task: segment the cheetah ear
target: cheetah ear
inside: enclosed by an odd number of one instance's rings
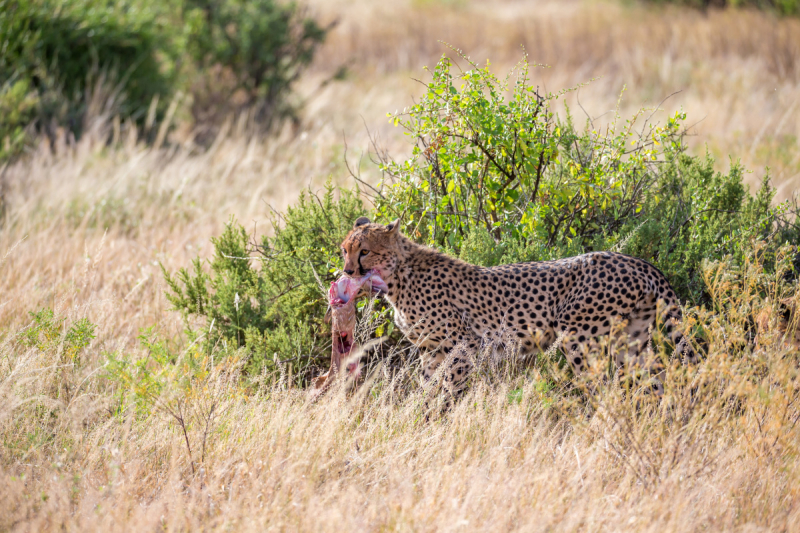
[[[353,229],[355,229],[363,225],[369,224],[370,222],[368,218],[362,216],[357,219],[354,224]]]
[[[400,220],[399,218],[388,224],[385,227],[385,228],[389,234],[399,234]]]

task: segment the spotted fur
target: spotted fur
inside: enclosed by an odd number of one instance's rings
[[[386,297],[394,309],[395,322],[410,341],[423,350],[423,375],[428,380],[446,359],[444,381],[449,391],[455,395],[463,390],[471,370],[471,358],[464,356],[464,350],[480,350],[488,345],[508,347],[511,343],[525,355],[552,344],[560,334],[574,373],[583,372],[587,366],[585,358],[589,341],[609,333],[616,322],[626,337],[629,346],[616,359],[620,366],[627,359],[644,364],[650,349],[650,330],[660,312],[665,330],[678,351],[694,363],[698,357],[675,325],[682,317],[675,291],[661,272],[646,261],[619,253],[596,252],[554,261],[520,263],[487,268],[469,264],[413,242],[399,232],[399,220],[385,226],[371,223],[362,216],[342,244],[346,275],[360,276],[373,269],[377,270],[388,286]]]

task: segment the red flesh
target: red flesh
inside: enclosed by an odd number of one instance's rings
[[[355,305],[359,295],[363,292],[372,292],[378,294],[386,292],[388,288],[378,272],[374,270],[359,278],[342,277],[332,283],[329,292],[329,302],[332,314],[332,341],[331,368],[324,378],[317,382],[322,386],[327,385],[329,377],[333,376],[341,368],[343,363],[351,353],[355,347],[353,336],[355,325],[356,310]],[[358,361],[352,361],[347,364],[347,374],[358,376]]]

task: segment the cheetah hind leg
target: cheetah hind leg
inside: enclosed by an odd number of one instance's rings
[[[655,296],[651,294],[646,297],[631,313],[622,331],[622,337],[627,345],[616,351],[616,361],[618,368],[623,368],[626,363],[640,369],[649,375],[648,385],[651,391],[659,397],[663,396],[664,392],[663,379],[665,372],[660,360],[658,360],[652,348],[651,329],[654,325],[656,319],[658,307]]]
[[[448,350],[442,349],[430,352],[423,353],[422,360],[422,376],[425,382],[430,382],[435,375],[441,364],[445,359]]]
[[[572,369],[574,377],[582,373],[587,369],[588,343],[579,343],[572,333],[566,339],[566,358]]]
[[[431,385],[428,391],[428,395],[440,392],[442,396],[437,400],[427,396],[423,408],[428,421],[432,415],[449,411],[466,390],[473,366],[470,352],[471,348],[465,343],[460,343],[452,347],[441,348],[433,355],[423,362],[423,379]]]
[[[649,371],[653,377],[653,391],[660,397],[664,394],[663,379],[666,371],[661,361],[655,357],[651,340],[651,328],[658,327],[660,323],[674,349],[673,356],[677,356],[691,364],[695,364],[699,362],[700,357],[684,334],[677,327],[682,318],[681,308],[675,303],[669,304],[651,295],[631,314],[630,321],[624,329],[629,341],[628,358]]]
[[[446,366],[443,375],[443,385],[446,401],[446,405],[450,406],[462,396],[467,387],[469,378],[473,369],[473,364],[472,360],[475,354],[469,352],[473,350],[464,343],[458,343],[450,353],[447,359]]]
[[[673,355],[678,357],[693,365],[699,363],[701,358],[701,354],[697,352],[684,334],[680,330],[677,326],[682,319],[682,313],[680,307],[674,304],[665,307],[661,312],[664,317],[664,330],[674,347]]]

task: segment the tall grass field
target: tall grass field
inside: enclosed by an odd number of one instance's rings
[[[208,58],[236,56],[227,48],[159,48],[150,59],[175,91],[125,116],[117,68],[94,69],[68,113],[42,100],[0,91],[0,111],[39,118],[6,134],[0,155],[0,531],[659,531],[800,531],[800,226],[796,218],[800,171],[800,25],[793,3],[713,3],[579,0],[402,0],[311,0],[298,7],[311,48],[284,73],[287,98],[272,100]],[[642,256],[664,270],[684,302],[682,329],[705,358],[696,366],[683,365],[656,333],[655,350],[665,363],[664,396],[654,396],[598,350],[585,374],[574,377],[556,347],[522,362],[511,349],[503,358],[481,358],[466,394],[447,410],[425,413],[440,397],[419,375],[419,355],[402,338],[381,300],[360,304],[358,339],[385,338],[364,357],[364,377],[357,384],[339,382],[319,396],[309,393],[311,379],[327,370],[331,327],[324,322],[327,285],[340,274],[339,244],[358,215],[385,222],[400,216],[406,236],[482,265],[560,257],[601,248]],[[219,39],[232,43],[250,8],[272,3],[228,1],[246,14]],[[148,28],[145,7],[132,1],[125,28]],[[505,158],[519,149],[540,163],[530,169]],[[189,29],[168,44],[195,42]]]

